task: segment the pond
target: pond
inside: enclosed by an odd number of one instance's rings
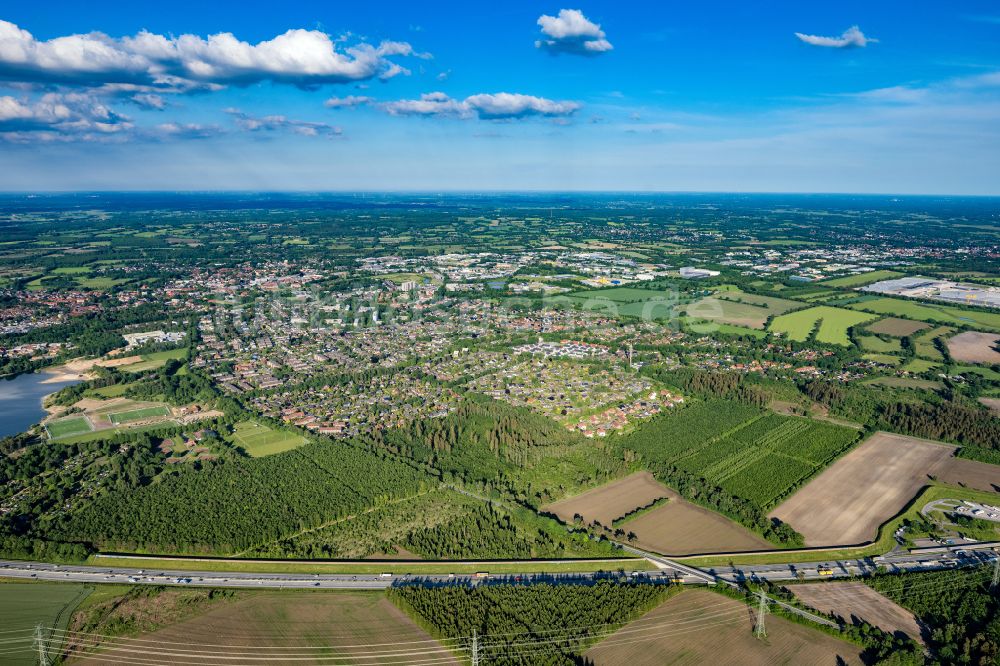
[[[78,383],[81,380],[53,381],[55,375],[49,373],[42,372],[38,373],[23,374],[13,379],[0,379],[0,438],[22,432],[45,417],[46,413],[42,406],[42,401],[45,396],[66,386]]]

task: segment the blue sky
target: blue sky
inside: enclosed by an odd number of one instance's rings
[[[169,189],[419,190],[486,189],[772,191],[1000,194],[1000,9],[994,2],[949,2],[489,3],[181,2],[147,3],[12,2],[0,11],[0,190]]]

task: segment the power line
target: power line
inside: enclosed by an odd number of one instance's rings
[[[765,592],[763,586],[758,589],[759,600],[758,603],[757,615],[754,632],[757,639],[762,639],[766,637],[765,621],[765,616],[768,611],[767,607],[770,601]]]

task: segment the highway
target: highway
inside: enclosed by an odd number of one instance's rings
[[[479,584],[485,579],[474,574],[432,574],[420,575],[404,573],[406,563],[386,563],[387,574],[322,574],[234,572],[175,570],[160,568],[142,569],[129,567],[51,564],[0,559],[0,577],[69,582],[273,589],[380,589],[403,583],[421,583],[433,585],[462,583]],[[811,562],[719,567],[699,569],[627,546],[629,551],[653,562],[658,567],[657,571],[626,571],[626,575],[641,580],[677,580],[686,584],[724,583],[734,586],[747,581],[825,580],[873,573],[880,565],[891,571],[911,571],[955,568],[992,561],[997,555],[991,550],[978,551],[969,546],[961,546],[947,552],[923,553],[902,553],[876,558],[834,560],[824,563]],[[543,581],[577,583],[592,581],[609,575],[608,570],[595,570],[590,572],[541,574],[529,572],[487,576],[486,580],[502,580],[506,582],[530,582]],[[819,570],[828,570],[829,574],[821,574]]]

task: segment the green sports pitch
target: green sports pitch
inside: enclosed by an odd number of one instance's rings
[[[279,453],[293,449],[307,443],[306,437],[273,429],[259,423],[247,421],[236,424],[232,437],[233,441],[247,452],[251,457],[260,457]]]
[[[126,424],[148,418],[159,416],[166,416],[170,414],[169,409],[165,406],[153,406],[126,411],[108,414],[108,417],[114,425]]]
[[[92,426],[86,416],[80,415],[65,418],[50,422],[45,427],[49,435],[50,439],[54,439],[91,432]]]

